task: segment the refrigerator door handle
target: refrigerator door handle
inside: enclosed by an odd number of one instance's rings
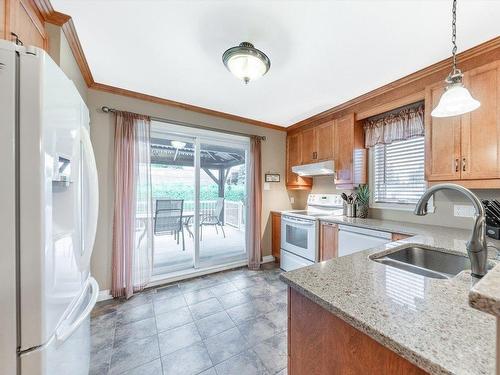
[[[89,192],[89,201],[90,199],[89,209],[85,226],[84,243],[85,247],[80,260],[80,266],[84,269],[89,265],[95,239],[97,227],[99,203],[98,177],[95,159],[92,145],[89,133],[86,128],[82,127],[81,130],[81,139],[84,156],[84,167],[87,173]]]
[[[89,276],[89,278],[87,282],[81,297],[74,307],[73,311],[75,311],[79,308],[82,299],[84,299],[87,290],[89,286],[92,288],[92,292],[89,303],[87,305],[80,315],[70,324],[69,322],[73,314],[71,312],[68,316],[60,325],[56,330],[55,335],[55,339],[59,342],[63,342],[71,336],[85,320],[89,316],[97,301],[99,293],[99,287],[97,281],[93,277]]]

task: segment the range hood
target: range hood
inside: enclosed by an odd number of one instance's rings
[[[334,165],[334,160],[329,160],[321,162],[314,163],[295,166],[292,166],[292,172],[298,175],[303,177],[324,176],[333,176],[335,172]]]

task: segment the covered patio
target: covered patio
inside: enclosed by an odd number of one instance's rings
[[[244,184],[240,176],[235,176],[235,170],[245,165],[245,150],[226,146],[201,143],[200,153],[200,188],[216,184],[216,194],[208,199],[200,199],[200,263],[212,264],[218,262],[223,263],[244,258],[246,253],[245,238],[245,207],[241,200],[228,199],[226,191],[227,185]],[[195,202],[192,194],[169,191],[168,187],[155,187],[153,178],[153,205],[154,219],[157,215],[156,201],[182,200],[182,230],[177,233],[154,233],[153,274],[160,275],[192,267],[195,247],[194,238],[194,216]],[[193,143],[153,137],[151,141],[151,164],[170,181],[180,181],[190,179],[194,186],[194,168],[195,148]]]

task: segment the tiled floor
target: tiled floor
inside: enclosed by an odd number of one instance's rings
[[[113,300],[98,304],[92,314],[92,345],[91,374],[162,375],[256,375],[273,374],[286,375],[287,345],[287,297],[285,284],[279,280],[280,270],[267,263],[261,271],[251,271],[245,268],[204,276],[138,294],[126,302]]]

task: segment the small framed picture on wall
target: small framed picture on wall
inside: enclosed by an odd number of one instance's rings
[[[265,182],[280,182],[280,174],[278,173],[266,173],[265,176]]]

